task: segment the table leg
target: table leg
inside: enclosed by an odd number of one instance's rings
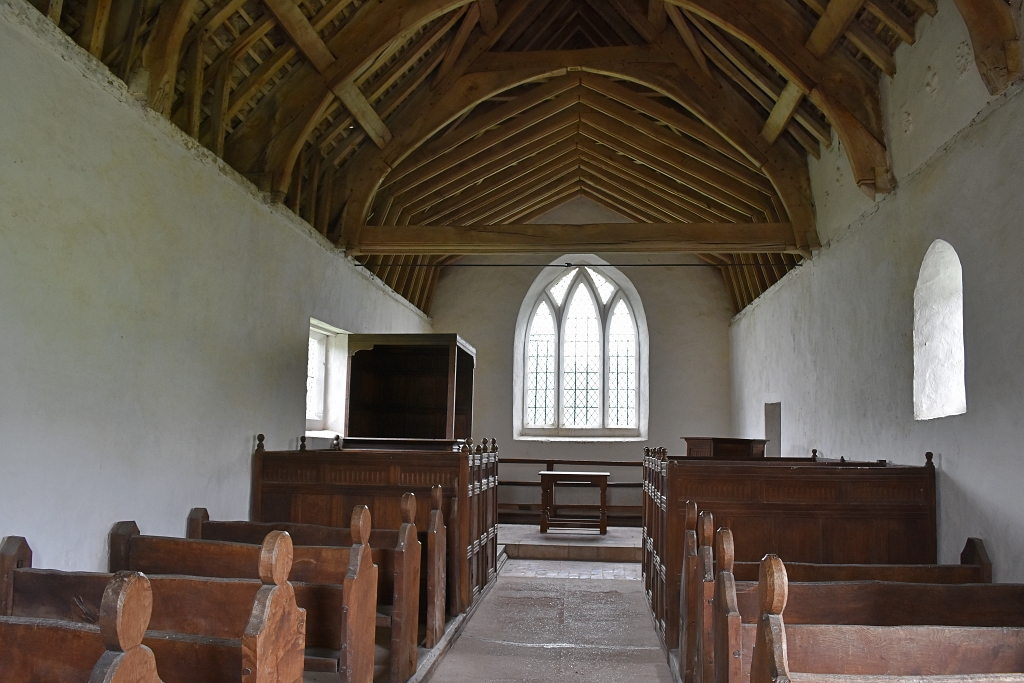
[[[607,535],[607,481],[602,479],[600,487],[600,535]]]
[[[549,522],[550,499],[551,497],[550,482],[545,482],[542,488],[542,495],[540,527],[540,533],[547,533]]]

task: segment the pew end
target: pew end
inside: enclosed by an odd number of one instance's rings
[[[306,611],[297,606],[293,587],[288,582],[293,560],[293,548],[291,539],[287,532],[273,531],[268,534],[261,547],[259,562],[259,575],[263,585],[257,593],[251,616],[241,639],[242,661],[242,683],[261,683],[265,680],[272,680],[278,683],[301,683],[303,678],[305,653]],[[265,679],[256,672],[274,677]]]
[[[11,616],[13,607],[14,573],[15,569],[32,567],[32,551],[25,538],[18,536],[4,537],[0,545],[0,616]]]
[[[776,555],[767,555],[761,562],[759,570],[759,604],[761,615],[758,621],[751,664],[750,683],[779,683],[791,681],[786,650],[786,634],[782,616],[788,597],[788,578],[784,564]]]
[[[969,537],[966,542],[965,546],[960,555],[960,563],[964,565],[980,566],[981,582],[986,583],[992,583],[992,564],[982,539],[974,537]]]
[[[444,633],[447,593],[446,589],[447,579],[447,530],[442,510],[443,502],[443,488],[436,484],[431,490],[431,509],[427,533],[426,560],[427,558],[426,587],[426,626],[424,646],[429,649],[435,647],[440,641]]]
[[[343,616],[345,640],[342,644],[339,662],[339,671],[341,678],[349,683],[372,683],[374,670],[376,607],[378,568],[373,562],[371,549],[368,543],[371,530],[371,517],[369,508],[364,505],[356,505],[353,510],[350,524],[352,544],[348,570],[344,583],[346,611]]]
[[[733,573],[735,558],[735,549],[732,531],[727,527],[720,527],[716,532],[714,557],[717,569],[716,573],[726,572]]]
[[[696,530],[699,546],[703,546],[711,547],[714,542],[714,518],[712,513],[708,511],[702,511],[698,517]]]
[[[186,526],[186,538],[191,539],[202,539],[202,527],[204,522],[210,521],[210,517],[207,508],[196,507],[191,509],[187,517]]]
[[[131,551],[131,538],[141,535],[139,528],[134,521],[121,521],[114,524],[109,535],[109,545],[108,572],[113,573],[129,570]]]
[[[420,575],[422,556],[422,548],[415,523],[417,503],[415,494],[408,492],[402,495],[400,505],[402,524],[398,532],[398,544],[396,548],[395,584],[408,588],[395,593],[390,617],[391,637],[391,651],[390,655],[391,679],[392,683],[403,683],[415,674],[417,665],[417,651],[420,603]]]
[[[97,663],[90,678],[90,683],[160,683],[154,653],[142,643],[151,618],[153,603],[152,588],[146,575],[136,572],[118,572],[108,584],[102,597],[99,620],[99,630],[106,650]]]

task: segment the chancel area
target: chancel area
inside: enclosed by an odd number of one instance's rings
[[[452,683],[456,681],[732,683],[1024,683],[1024,454],[1024,277],[1024,21],[1021,0],[0,0],[0,500],[0,680],[18,683]]]

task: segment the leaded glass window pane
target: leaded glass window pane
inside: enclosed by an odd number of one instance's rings
[[[632,316],[625,302],[620,299],[614,307],[609,323],[608,348],[608,427],[632,427],[636,425],[636,396],[637,374],[636,368],[637,338]]]
[[[324,388],[326,353],[326,336],[311,330],[309,340],[307,363],[306,398],[306,420],[323,420],[324,402]]]
[[[565,427],[578,428],[600,427],[600,403],[602,360],[601,355],[601,328],[595,302],[588,289],[581,282],[574,290],[569,302],[564,331],[563,356],[563,423]]]
[[[604,277],[589,267],[585,268],[593,280],[598,291],[602,304],[607,304],[616,290],[615,286]]]
[[[547,303],[542,302],[535,313],[530,326],[527,349],[526,398],[526,423],[530,426],[555,426],[556,341],[554,319]]]
[[[556,283],[549,288],[549,292],[557,306],[561,307],[569,287],[576,272],[575,268],[556,281]]]

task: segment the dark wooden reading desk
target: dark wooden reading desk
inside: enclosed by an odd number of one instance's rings
[[[578,529],[598,529],[601,535],[607,535],[607,491],[609,472],[540,471],[542,494],[540,532],[545,533],[551,528]],[[570,508],[578,510],[599,508],[599,519],[555,516],[554,488],[556,484],[582,484],[600,487],[600,506],[578,504],[557,506],[563,508]]]

